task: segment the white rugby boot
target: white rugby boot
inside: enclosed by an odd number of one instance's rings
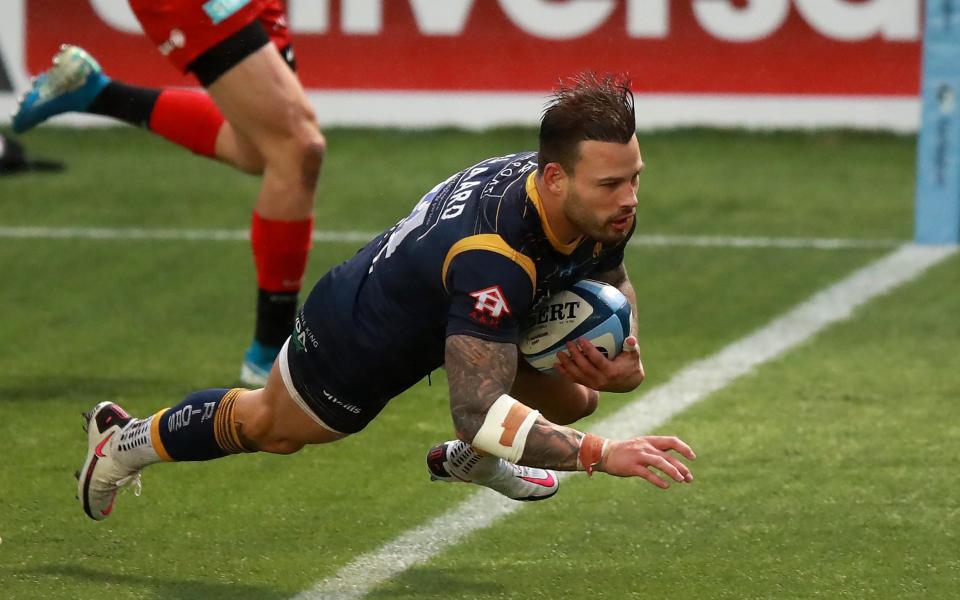
[[[117,493],[124,486],[132,485],[136,495],[140,495],[140,471],[126,466],[116,459],[117,446],[121,431],[132,419],[120,406],[111,402],[102,402],[84,414],[85,423],[84,427],[88,435],[88,453],[82,468],[77,472],[78,488],[77,497],[82,502],[84,511],[93,520],[103,520],[111,514]]]
[[[558,491],[559,481],[554,471],[517,465],[506,460],[494,456],[478,454],[470,445],[458,440],[454,440],[435,445],[428,453],[426,459],[428,471],[432,480],[436,481],[473,483],[488,487],[511,499],[522,501],[540,501],[551,497]]]

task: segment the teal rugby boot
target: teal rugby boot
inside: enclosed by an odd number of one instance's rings
[[[86,110],[111,79],[103,73],[98,62],[83,49],[72,45],[63,45],[53,59],[53,65],[43,73],[33,79],[31,87],[21,98],[12,116],[12,128],[18,134],[24,133],[53,116],[72,111],[81,112]]]
[[[269,374],[280,349],[266,346],[254,341],[245,353],[241,369],[240,380],[243,385],[251,389],[261,388],[265,386]]]

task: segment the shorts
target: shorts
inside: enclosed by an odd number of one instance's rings
[[[258,21],[260,30],[282,51],[291,45],[283,0],[129,0],[130,6],[147,35],[164,55],[182,72],[192,71],[191,66],[195,60],[209,50],[253,23]],[[259,49],[261,44],[251,50]]]
[[[311,365],[306,352],[298,349],[296,343],[291,344],[292,338],[288,338],[278,356],[278,364],[282,379],[287,390],[293,400],[322,427],[335,433],[350,434],[359,432],[376,417],[383,408],[386,403],[367,403],[347,399],[329,390]]]

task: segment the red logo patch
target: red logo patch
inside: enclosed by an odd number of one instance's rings
[[[477,301],[470,316],[475,320],[485,325],[496,326],[499,322],[503,315],[512,313],[499,286],[493,286],[469,294]]]

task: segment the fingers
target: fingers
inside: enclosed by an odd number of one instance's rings
[[[690,459],[694,459],[695,455],[690,447],[678,438],[671,436],[647,436],[643,439],[651,448],[640,456],[639,465],[643,467],[638,474],[659,487],[666,488],[669,484],[662,480],[656,481],[647,475],[651,467],[657,469],[675,481],[688,483],[693,481],[693,475],[688,466],[683,463],[677,458],[666,451],[673,450]]]
[[[677,438],[665,436],[650,436],[642,438],[613,442],[602,464],[602,470],[610,474],[623,477],[642,477],[652,484],[662,489],[669,488],[671,480],[681,483],[689,483],[693,481],[693,475],[690,469],[677,457],[667,452],[674,449],[678,451],[690,449]]]
[[[648,467],[654,467],[675,481],[679,482],[683,482],[687,481],[686,476],[669,460],[665,454],[658,454],[654,455],[649,455],[643,462]],[[674,461],[679,462],[675,458]]]
[[[648,468],[642,466],[637,473],[637,476],[641,477],[656,486],[662,489],[666,489],[669,488],[669,483],[665,481]]]
[[[638,364],[641,381],[645,378],[645,370],[641,359],[639,355],[640,349],[637,338],[631,335],[627,337],[624,341],[622,349],[624,353],[632,354],[636,355],[635,358]]]
[[[568,357],[584,372],[588,374],[594,373],[600,375],[600,370],[608,360],[591,342],[582,338],[572,342],[566,342]]]
[[[558,362],[554,367],[554,368],[574,381],[586,385],[588,382],[585,376],[566,352],[559,352],[557,355]]]
[[[696,459],[696,455],[690,446],[678,438],[673,436],[646,436],[645,439],[656,448],[663,451],[670,450],[676,451],[685,457],[692,460]]]
[[[581,338],[573,342],[566,342],[564,351],[559,352],[556,356],[558,361],[554,366],[555,370],[576,382],[594,389],[606,391],[623,392],[634,390],[643,380],[645,375],[638,351],[621,352],[616,358],[611,360],[587,339]],[[629,336],[629,340],[633,342],[632,347],[636,347],[636,336]]]
[[[685,464],[675,457],[668,453],[664,453],[663,456],[670,464],[674,466],[683,478],[683,482],[692,482],[693,478],[692,472],[690,470]]]
[[[582,354],[588,360],[590,364],[598,368],[603,366],[610,361],[592,342],[584,338],[580,338],[574,345],[574,347],[580,350]]]
[[[689,469],[678,460],[668,454],[656,455],[649,454],[644,456],[636,466],[636,470],[632,474],[643,478],[652,484],[662,489],[667,489],[670,485],[668,481],[659,476],[653,469],[657,469],[670,478],[680,483],[689,483],[693,481],[693,476]]]
[[[557,356],[562,372],[578,382],[592,387],[603,381],[605,376],[596,366],[596,356],[601,361],[606,360],[596,348],[586,340],[579,340],[578,343],[567,342],[567,352],[559,352]],[[596,355],[591,361],[590,352]]]

